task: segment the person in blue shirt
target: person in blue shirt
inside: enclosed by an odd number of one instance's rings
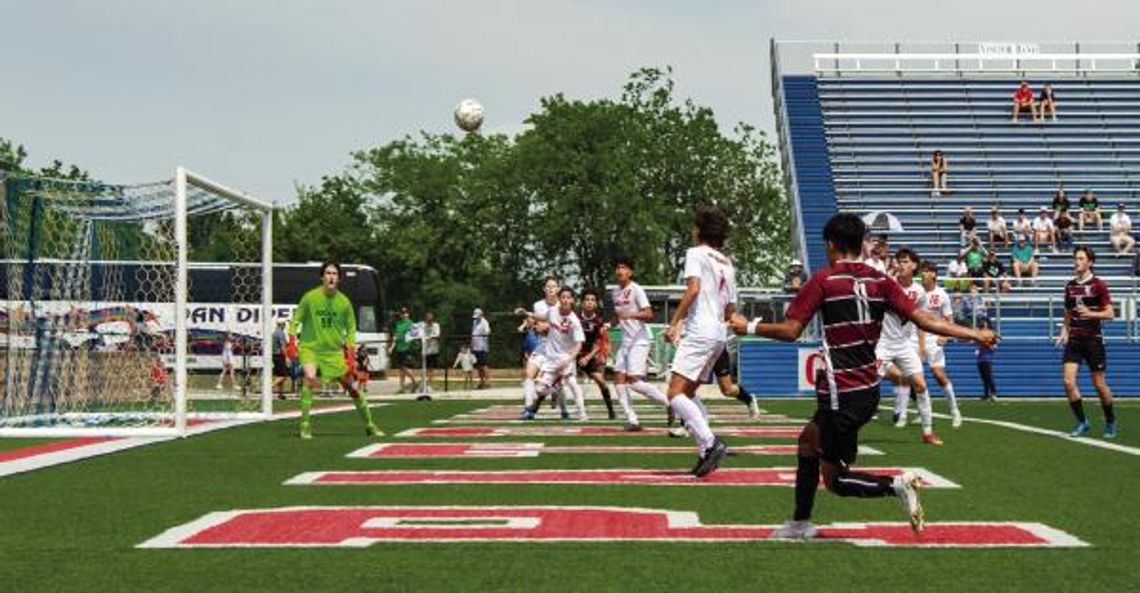
[[[975,355],[979,374],[983,384],[983,400],[991,401],[995,401],[997,397],[997,391],[993,376],[993,367],[994,351],[998,348],[996,344],[992,347],[979,344],[975,346]],[[991,329],[989,321],[985,316],[978,319],[978,329]]]

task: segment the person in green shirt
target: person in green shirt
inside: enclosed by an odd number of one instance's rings
[[[300,325],[299,356],[304,376],[300,393],[301,420],[300,435],[302,439],[312,439],[310,415],[314,389],[319,386],[318,375],[326,381],[337,381],[350,395],[354,404],[365,424],[365,433],[370,436],[379,436],[383,434],[372,421],[369,407],[353,384],[355,359],[356,321],[352,303],[337,287],[341,273],[339,263],[328,261],[321,266],[321,285],[304,294],[292,316],[288,331],[290,341],[296,341]]]
[[[416,379],[412,368],[419,368],[418,358],[414,342],[407,339],[408,333],[414,328],[414,323],[411,319],[409,310],[405,307],[401,307],[398,313],[399,317],[393,327],[393,340],[389,346],[389,353],[395,366],[399,369],[400,383],[399,393],[403,393],[407,389],[406,382],[410,385],[411,390],[415,391]]]
[[[978,239],[972,239],[968,248],[964,254],[964,261],[971,278],[976,279],[982,277],[984,273],[983,267],[986,256],[986,251],[980,244]]]

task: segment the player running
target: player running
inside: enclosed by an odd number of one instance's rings
[[[736,374],[730,352],[730,347],[734,341],[734,336],[727,336],[726,346],[714,364],[713,369],[713,374],[720,392],[723,396],[736,399],[748,408],[750,419],[758,419],[760,415],[758,403],[755,396],[748,391],[744,386],[736,382],[734,378]]]
[[[859,216],[841,212],[829,220],[823,231],[830,266],[817,272],[800,290],[787,309],[785,322],[769,324],[734,314],[731,327],[738,334],[752,334],[788,342],[796,340],[817,312],[822,316],[822,352],[825,368],[816,374],[817,411],[800,435],[795,492],[795,510],[792,520],[773,533],[773,538],[800,539],[815,537],[816,531],[810,520],[821,472],[826,488],[840,496],[866,498],[898,496],[916,533],[924,527],[924,513],[918,498],[919,477],[911,471],[895,477],[851,470],[856,457],[859,429],[873,417],[880,401],[880,377],[876,367],[875,349],[886,313],[892,312],[925,331],[993,345],[998,340],[994,332],[963,327],[922,313],[898,283],[858,260],[867,228]]]
[[[925,350],[925,360],[929,365],[936,380],[944,392],[952,417],[952,427],[957,428],[962,425],[962,417],[957,403],[954,387],[946,371],[944,346],[947,341],[947,337],[927,334],[919,329],[915,340],[920,346],[920,351]],[[929,315],[953,324],[953,312],[950,297],[943,287],[937,284],[937,265],[932,261],[927,260],[922,266],[923,287],[926,292],[924,311]]]
[[[621,407],[626,418],[626,431],[641,431],[639,420],[630,400],[630,390],[636,392],[663,406],[669,406],[666,397],[653,385],[646,381],[652,334],[648,324],[654,317],[646,292],[633,280],[634,264],[632,258],[621,256],[615,260],[615,272],[617,286],[611,293],[615,317],[622,330],[622,341],[616,353],[613,367],[615,372],[615,387]]]
[[[922,441],[928,444],[941,445],[942,441],[934,434],[931,404],[922,366],[922,357],[925,343],[918,341],[916,326],[893,312],[887,312],[884,316],[881,335],[876,348],[876,357],[881,362],[880,373],[897,385],[894,406],[895,427],[902,427],[906,425],[907,406],[910,393],[914,390],[922,428]],[[918,255],[910,248],[901,248],[896,253],[896,281],[907,297],[920,309],[925,308],[926,292],[923,286],[914,282],[914,273],[920,262]]]
[[[727,452],[727,445],[712,432],[705,414],[694,398],[696,390],[702,382],[708,379],[714,365],[724,349],[726,340],[726,322],[734,315],[737,298],[734,267],[730,259],[720,251],[730,231],[729,221],[721,209],[707,206],[697,209],[692,234],[694,247],[687,249],[683,276],[687,286],[665,334],[666,340],[677,345],[668,386],[669,406],[684,424],[698,445],[700,457],[692,472],[699,478],[715,470]]]
[[[1106,357],[1100,322],[1111,320],[1116,316],[1108,288],[1104,281],[1094,275],[1092,267],[1095,262],[1095,254],[1090,247],[1079,246],[1074,249],[1074,265],[1075,277],[1065,285],[1065,311],[1063,325],[1057,344],[1064,346],[1063,369],[1064,388],[1072,411],[1078,423],[1071,433],[1072,437],[1079,437],[1090,431],[1091,427],[1084,413],[1082,400],[1076,380],[1082,360],[1087,364],[1093,384],[1099,396],[1105,420],[1103,439],[1115,439],[1117,431],[1112,394],[1105,380]]]
[[[524,395],[524,408],[519,419],[533,420],[541,403],[537,399],[535,381],[539,375],[545,361],[546,348],[548,343],[548,316],[550,308],[558,306],[558,296],[561,285],[560,279],[552,275],[545,278],[543,287],[544,298],[535,302],[530,312],[520,308],[515,310],[516,314],[529,317],[534,324],[534,328],[539,337],[539,344],[531,354],[527,361],[523,383]]]
[[[604,374],[609,348],[608,332],[610,327],[598,312],[599,304],[599,294],[594,288],[586,288],[582,294],[582,299],[580,320],[585,336],[585,342],[583,348],[585,353],[578,357],[578,365],[589,378],[593,380],[599,389],[607,410],[608,418],[612,420],[616,418],[610,392]]]
[[[566,387],[574,398],[578,411],[578,419],[583,422],[588,420],[582,390],[577,381],[576,363],[585,341],[585,335],[580,321],[573,309],[575,294],[570,287],[560,287],[558,294],[558,305],[547,310],[547,341],[535,390],[540,397],[551,394],[559,382]]]
[[[336,381],[348,392],[365,425],[365,433],[370,436],[379,436],[383,434],[373,422],[367,402],[353,386],[355,359],[356,321],[352,303],[337,287],[341,274],[340,263],[328,261],[321,266],[322,285],[304,294],[292,316],[288,331],[290,343],[297,341],[297,330],[300,325],[299,356],[304,376],[300,392],[300,408],[301,412],[300,437],[307,440],[312,438],[310,415],[314,389],[321,386],[317,376],[326,381]]]

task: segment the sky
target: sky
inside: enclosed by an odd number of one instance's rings
[[[318,184],[322,175],[343,170],[351,152],[419,132],[454,132],[451,111],[462,98],[474,97],[486,106],[486,132],[518,133],[543,96],[561,92],[572,98],[616,97],[629,73],[643,66],[673,66],[677,94],[712,108],[725,131],[742,120],[774,135],[770,86],[769,39],[847,41],[1015,41],[1027,43],[1140,40],[1136,27],[1140,9],[1131,1],[1032,3],[957,0],[953,2],[824,0],[774,1],[603,1],[283,0],[0,0],[0,136],[25,145],[34,167],[56,158],[77,164],[106,182],[131,183],[168,178],[178,164],[269,201],[288,205],[295,197],[297,185]]]

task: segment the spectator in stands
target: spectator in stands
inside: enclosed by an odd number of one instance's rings
[[[1042,207],[1032,224],[1034,240],[1034,247],[1040,249],[1043,244],[1049,244],[1053,253],[1057,252],[1055,228],[1053,221],[1049,216],[1048,208]]]
[[[1068,215],[1067,211],[1061,211],[1055,220],[1057,242],[1062,250],[1067,251],[1071,249],[1073,244],[1073,223],[1072,218]]]
[[[932,196],[940,196],[942,192],[948,192],[948,164],[946,158],[940,150],[935,150],[932,156],[931,163]]]
[[[984,274],[984,265],[987,255],[986,251],[981,245],[979,240],[975,237],[964,253],[963,257],[969,277],[973,280],[981,278]]]
[[[1079,201],[1079,206],[1078,229],[1083,232],[1085,223],[1087,220],[1090,224],[1095,221],[1098,231],[1103,231],[1103,222],[1098,199],[1091,189],[1086,189]]]
[[[1040,120],[1045,121],[1047,111],[1051,115],[1053,121],[1057,121],[1056,104],[1056,94],[1053,88],[1050,84],[1046,84],[1039,94],[1038,100],[1040,109]]]
[[[1114,249],[1117,254],[1131,254],[1136,240],[1131,236],[1131,221],[1129,217],[1125,212],[1125,203],[1117,203],[1117,212],[1110,217],[1110,240]]]
[[[1067,213],[1071,207],[1071,203],[1063,187],[1063,186],[1058,189],[1053,198],[1051,205],[1055,221],[1059,218],[1061,213]]]
[[[1033,278],[1038,275],[1039,267],[1036,259],[1037,253],[1033,246],[1023,237],[1019,237],[1015,245],[1011,250],[1010,257],[1014,275],[1018,280],[1018,285],[1021,286],[1023,278]]]
[[[1032,221],[1028,218],[1024,209],[1020,208],[1018,211],[1018,217],[1013,223],[1012,227],[1015,241],[1023,237],[1027,242],[1032,236]]]
[[[1022,111],[1029,111],[1033,122],[1038,120],[1037,106],[1034,100],[1034,96],[1033,91],[1027,80],[1022,80],[1014,95],[1013,114],[1012,121],[1017,123],[1019,115]]]
[[[990,251],[987,255],[983,265],[983,290],[988,293],[991,287],[1003,293],[1009,292],[1010,286],[1004,265],[999,260],[995,251]]]
[[[798,293],[799,290],[808,279],[801,261],[797,259],[793,259],[784,277],[783,286],[784,291],[788,293]]]
[[[964,262],[963,252],[959,252],[954,260],[950,262],[947,268],[947,277],[944,282],[945,289],[955,292],[966,291],[970,281],[968,278],[969,273],[966,265]]]
[[[971,207],[967,206],[962,217],[960,218],[959,223],[960,237],[961,245],[968,246],[976,237],[976,230],[977,222],[973,214]]]
[[[991,209],[990,217],[987,222],[988,236],[988,243],[991,250],[995,249],[995,243],[999,241],[1003,242],[1005,247],[1008,249],[1010,245],[1010,238],[1006,221],[1001,215],[998,207],[994,205]]]

